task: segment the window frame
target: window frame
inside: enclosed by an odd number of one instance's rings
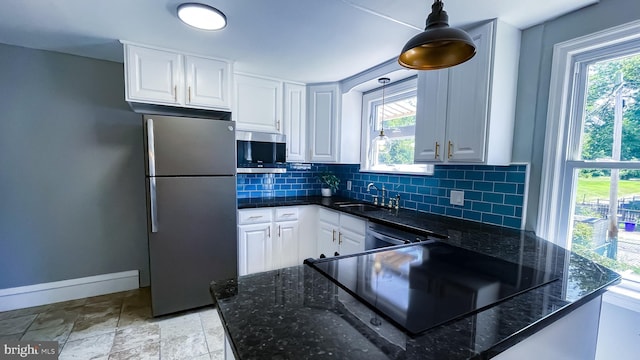
[[[580,160],[580,150],[584,107],[588,65],[598,61],[620,57],[640,52],[640,20],[632,22],[554,45],[546,126],[545,141],[536,233],[540,236],[565,248],[570,248],[572,224],[570,220],[575,208],[575,189],[574,184],[577,169],[585,168],[600,169],[625,168],[630,169],[640,169],[640,161],[608,161]],[[635,301],[640,301],[639,280],[636,275],[626,276],[620,287],[634,294]]]
[[[415,171],[402,169],[377,169],[371,168],[369,158],[372,135],[376,132],[375,127],[375,111],[376,107],[382,104],[382,86],[363,93],[362,98],[362,112],[361,125],[362,123],[361,143],[360,172],[368,172],[398,174],[421,175],[433,175],[433,166],[426,164],[419,164],[403,165],[407,167],[415,168]],[[415,75],[385,86],[385,104],[405,98],[416,96],[416,101],[420,101],[417,97],[417,75]]]

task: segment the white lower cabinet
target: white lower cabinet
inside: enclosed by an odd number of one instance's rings
[[[329,257],[354,254],[364,251],[366,227],[366,220],[357,217],[326,209],[320,208],[318,212],[317,245],[317,257],[324,256]]]
[[[282,268],[301,264],[305,258],[312,257],[313,253],[308,250],[310,241],[314,241],[315,239],[300,238],[300,225],[309,222],[309,218],[314,214],[310,206],[301,206],[299,207],[286,207],[251,209],[238,209],[238,272],[240,276],[254,273]]]

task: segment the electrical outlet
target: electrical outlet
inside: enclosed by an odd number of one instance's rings
[[[458,205],[463,206],[464,204],[464,191],[462,191],[452,190],[450,196],[450,204],[453,205]]]
[[[352,187],[352,183],[349,179],[346,183],[347,190],[350,191],[351,191]]]

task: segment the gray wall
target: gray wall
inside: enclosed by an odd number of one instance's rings
[[[0,44],[0,257],[0,289],[136,269],[141,270],[141,285],[148,284],[148,253],[147,249],[143,151],[141,117],[130,110],[124,100],[124,81],[122,64]]]
[[[601,0],[599,3],[525,30],[522,37],[519,76],[513,156],[514,162],[531,162],[530,189],[526,220],[526,229],[534,230],[537,224],[539,193],[544,146],[544,137],[546,129],[546,120],[549,91],[553,46],[558,43],[596,32],[632,21],[637,20],[640,13],[640,0]]]

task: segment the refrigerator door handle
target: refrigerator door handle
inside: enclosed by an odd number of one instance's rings
[[[157,205],[156,184],[156,180],[153,176],[149,179],[150,181],[150,205],[151,227],[151,233],[158,233]]]
[[[147,129],[147,140],[148,162],[148,166],[149,176],[152,177],[156,175],[155,166],[155,153],[154,134],[154,130],[153,119],[149,118],[146,123]]]

